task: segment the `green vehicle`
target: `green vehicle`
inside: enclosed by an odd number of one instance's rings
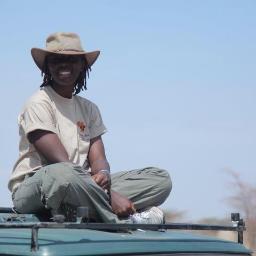
[[[90,255],[160,255],[165,256],[169,255],[176,256],[211,256],[252,255],[252,252],[243,246],[243,234],[245,227],[243,220],[239,218],[239,214],[232,214],[232,219],[233,225],[225,226],[176,223],[169,223],[157,225],[145,224],[119,224],[91,223],[86,221],[87,209],[84,207],[79,207],[76,217],[77,222],[64,222],[63,216],[58,215],[51,219],[45,219],[40,216],[32,214],[18,214],[13,212],[11,208],[0,208],[0,255],[38,255],[42,256],[61,255],[65,256]],[[238,242],[228,241],[202,235],[196,235],[190,232],[183,232],[177,230],[224,230],[237,232]]]

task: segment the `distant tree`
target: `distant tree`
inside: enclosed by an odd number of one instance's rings
[[[256,250],[256,185],[253,185],[242,180],[242,179],[238,173],[229,169],[224,170],[228,173],[231,178],[230,185],[232,191],[230,196],[228,196],[227,200],[230,205],[233,206],[236,211],[240,212],[246,223],[246,227],[247,231],[245,233],[245,239],[247,242],[249,247]]]
[[[186,211],[183,211],[171,209],[172,210],[164,210],[165,216],[166,223],[167,222],[179,222],[183,220],[185,215],[186,215]]]

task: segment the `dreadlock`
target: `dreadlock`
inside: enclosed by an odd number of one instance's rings
[[[91,70],[86,60],[85,59],[85,66],[84,70],[82,70],[77,79],[76,84],[73,91],[73,95],[79,94],[81,90],[87,90],[86,83],[87,85],[87,78],[89,78],[89,73]],[[44,64],[42,68],[41,75],[43,78],[43,82],[40,86],[40,88],[48,86],[53,84],[53,80],[49,71],[47,57],[46,58]]]

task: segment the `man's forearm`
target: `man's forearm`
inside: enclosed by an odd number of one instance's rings
[[[109,170],[110,172],[110,166],[107,160],[108,159],[98,159],[96,160],[89,164],[91,164],[91,170],[93,176],[95,174],[102,170]]]

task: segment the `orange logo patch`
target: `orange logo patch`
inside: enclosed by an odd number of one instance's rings
[[[85,122],[79,121],[78,120],[77,125],[80,129],[81,132],[85,132],[84,131],[86,127],[86,124],[84,123]]]

